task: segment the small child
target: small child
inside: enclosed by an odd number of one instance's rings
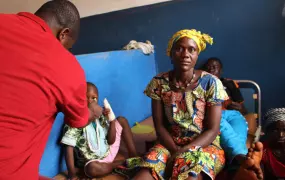
[[[107,100],[105,98],[103,111],[101,116],[97,118],[84,128],[72,128],[66,125],[65,128],[65,132],[61,142],[66,145],[66,156],[65,156],[67,165],[69,178],[73,180],[78,179],[75,168],[75,166],[84,169],[85,175],[91,178],[100,177],[111,173],[113,169],[122,163],[114,161],[120,147],[121,135],[127,146],[128,152],[130,157],[135,157],[137,154],[132,136],[131,130],[127,120],[122,117],[115,118],[115,116]],[[93,84],[87,81],[87,98],[89,103],[97,102],[98,98],[98,88]]]

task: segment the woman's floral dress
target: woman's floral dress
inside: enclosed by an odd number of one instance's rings
[[[148,85],[145,91],[146,95],[155,100],[159,100],[163,101],[165,114],[170,125],[169,126],[168,130],[174,141],[177,145],[182,146],[189,144],[193,139],[201,134],[204,130],[203,126],[206,107],[209,106],[220,106],[224,100],[229,99],[220,80],[214,76],[206,72],[202,72],[201,76],[192,91],[184,92],[176,92],[171,90],[169,83],[169,72],[156,75]],[[175,160],[171,179],[175,179],[182,180],[187,178],[189,174],[195,176],[203,172],[209,176],[212,180],[221,171],[225,163],[225,156],[220,144],[220,136],[217,136],[213,142],[209,146],[204,148],[196,146],[191,148],[187,151],[179,155]],[[137,172],[141,168],[148,168],[151,170],[152,174],[155,179],[164,179],[166,165],[171,153],[161,144],[156,144],[143,158],[133,158],[127,159],[124,165],[116,169],[116,172],[129,176]]]

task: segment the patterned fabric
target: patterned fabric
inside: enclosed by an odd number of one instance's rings
[[[83,165],[88,161],[96,159],[102,159],[108,155],[109,153],[109,148],[110,148],[107,142],[106,137],[108,130],[109,126],[108,124],[108,120],[103,116],[102,115],[99,119],[100,124],[104,129],[104,133],[101,133],[99,137],[98,137],[101,144],[103,143],[106,148],[106,152],[100,155],[100,156],[92,151],[89,144],[88,143],[86,133],[86,128],[71,128],[70,126],[66,125],[65,124],[64,130],[64,134],[61,142],[64,144],[75,147],[76,149],[75,154],[76,152],[77,160],[81,162],[79,166]],[[89,125],[94,125],[95,130],[96,129],[94,121],[93,123]]]
[[[206,106],[221,105],[228,97],[219,79],[203,71],[200,78],[191,92],[175,92],[170,89],[169,84],[169,73],[167,72],[154,77],[145,90],[145,94],[153,99],[163,101],[166,115],[170,125],[169,132],[177,145],[182,146],[189,144],[192,140],[203,132],[203,122],[205,114]],[[186,152],[182,153],[176,158],[173,169],[172,179],[185,179],[190,172],[193,175],[198,175],[202,171],[214,179],[215,175],[222,169],[225,163],[225,159],[224,152],[220,145],[220,136],[217,136],[213,143],[209,146],[205,148],[197,147],[193,147]],[[125,166],[118,168],[116,171],[130,176],[130,172],[134,173],[142,167],[151,168],[154,179],[164,179],[166,163],[170,155],[169,151],[164,147],[159,144],[154,147],[142,158],[132,158],[127,160]]]
[[[181,180],[187,179],[188,175],[197,176],[202,171],[208,175],[213,179],[217,173],[218,174],[225,164],[224,151],[214,146],[211,145],[206,148],[194,147],[183,153],[178,156],[175,160],[172,173],[172,180],[176,179]],[[151,149],[143,158],[133,158],[127,159],[124,165],[119,167],[115,171],[120,174],[132,176],[142,168],[148,168],[152,169],[152,174],[153,178],[157,180],[164,179],[166,165],[167,161],[170,157],[170,152],[164,147],[160,144],[158,144]]]
[[[210,44],[211,46],[213,43],[213,38],[207,34],[202,34],[201,32],[194,29],[188,30],[190,29],[184,29],[186,30],[181,30],[175,33],[169,41],[168,43],[167,54],[169,57],[174,44],[180,39],[184,37],[187,37],[193,40],[194,40],[197,45],[199,49],[199,53],[206,49],[206,43]]]
[[[273,109],[269,109],[266,113],[264,117],[265,123],[265,129],[271,124],[278,121],[285,121],[285,108],[271,108]]]

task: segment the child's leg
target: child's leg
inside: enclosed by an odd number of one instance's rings
[[[153,175],[152,177],[151,173],[149,169],[141,169],[135,176],[133,179],[134,180],[154,180]]]
[[[125,161],[116,161],[115,159],[118,154],[118,151],[120,146],[121,136],[123,131],[123,127],[119,121],[116,122],[116,137],[115,142],[111,145],[110,146],[110,150],[108,155],[103,159],[92,160],[86,163],[84,170],[86,175],[87,176],[94,178],[92,177],[99,177],[107,175],[112,172],[114,168],[115,168],[119,165],[120,165]]]
[[[122,117],[118,117],[117,119],[120,124],[121,125],[123,130],[122,131],[122,136],[125,143],[127,147],[128,151],[129,157],[136,157],[137,155],[137,153],[133,138],[133,133],[132,135],[131,129],[126,118]]]
[[[116,161],[112,163],[105,163],[96,161],[92,161],[92,162],[87,163],[84,169],[86,176],[93,178],[98,178],[110,174],[113,170],[115,168],[123,163],[122,161]]]

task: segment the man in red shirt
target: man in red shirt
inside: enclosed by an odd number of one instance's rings
[[[38,169],[39,165],[51,128],[57,113],[62,111],[65,115],[65,122],[73,127],[84,127],[88,122],[88,118],[99,116],[102,110],[98,105],[92,104],[88,110],[86,98],[86,82],[84,72],[75,58],[67,49],[71,48],[77,37],[79,30],[79,25],[80,17],[78,11],[74,5],[66,0],[56,0],[45,3],[35,14],[27,13],[20,13],[16,15],[0,14],[0,128],[0,180],[39,180]]]

